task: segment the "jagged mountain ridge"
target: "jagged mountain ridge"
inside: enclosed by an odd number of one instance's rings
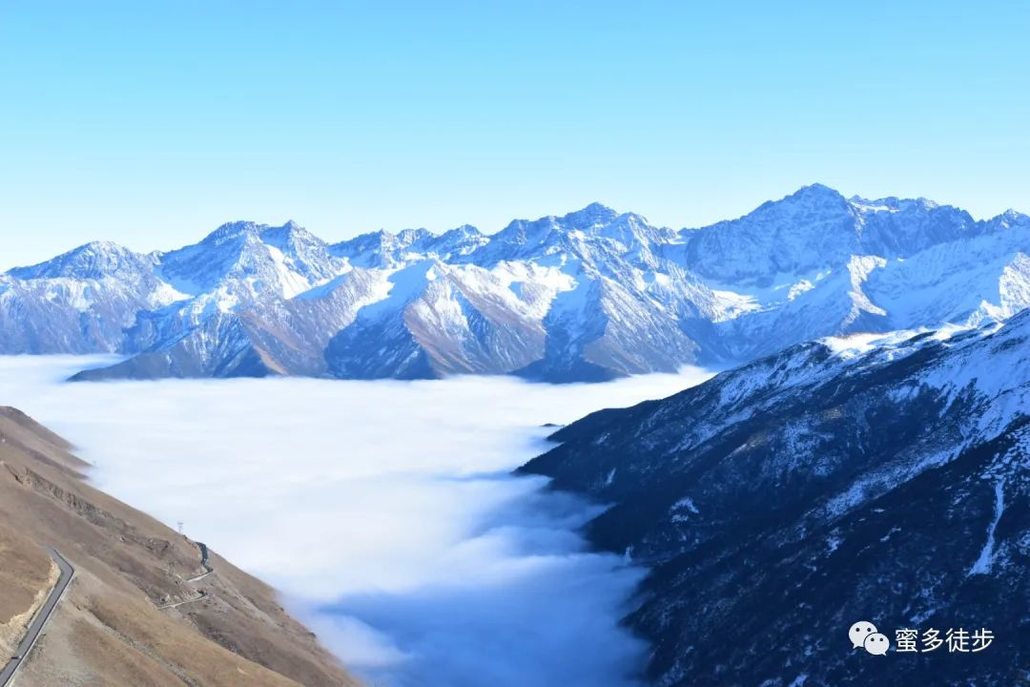
[[[1030,217],[1014,212],[978,222],[961,210],[923,200],[845,198],[834,190],[816,184],[737,219],[698,229],[675,230],[650,225],[644,217],[594,204],[565,216],[515,221],[493,236],[466,225],[437,236],[423,229],[372,233],[330,245],[292,222],[279,227],[243,222],[227,223],[196,244],[165,253],[139,255],[111,243],[90,243],[49,261],[0,274],[0,353],[123,353],[129,358],[111,368],[83,373],[81,378],[301,375],[355,378],[421,378],[457,374],[515,374],[548,381],[601,380],[628,374],[675,370],[684,364],[737,364],[819,336],[981,322],[1008,317],[1030,303]]]
[[[557,488],[584,493],[612,506],[588,526],[589,538],[599,546],[628,556],[651,569],[629,623],[653,643],[648,676],[655,685],[859,685],[874,684],[1007,685],[1025,681],[1030,663],[1030,584],[1024,570],[1030,553],[1030,311],[1022,311],[1001,325],[909,335],[897,334],[869,344],[859,337],[804,343],[720,375],[670,398],[591,415],[553,434],[559,446],[521,468],[523,472],[550,476]],[[851,649],[846,630],[857,620],[871,620],[895,643],[894,629],[990,628],[998,636],[992,647],[979,654],[890,654],[882,660]]]

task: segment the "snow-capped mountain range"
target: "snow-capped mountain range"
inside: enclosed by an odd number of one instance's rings
[[[112,367],[80,373],[81,379],[301,375],[349,378],[429,378],[452,374],[513,374],[546,381],[601,380],[628,374],[671,370],[692,363],[720,366],[739,363],[821,336],[978,323],[1006,318],[1030,304],[1030,217],[1013,211],[979,222],[962,210],[924,200],[850,198],[815,184],[740,218],[693,230],[653,227],[644,217],[595,204],[567,215],[515,221],[493,236],[466,225],[437,236],[423,229],[370,233],[331,246],[292,222],[276,227],[246,222],[226,223],[197,244],[166,253],[137,254],[111,243],[93,242],[38,265],[13,269],[0,276],[0,353],[122,353],[128,358]]]
[[[587,527],[592,542],[650,568],[628,622],[651,642],[649,683],[666,687],[702,685],[1016,685],[1026,681],[1030,664],[1030,578],[1025,573],[1030,554],[1030,309],[1005,321],[969,329],[823,339],[797,345],[732,370],[674,396],[625,409],[600,411],[560,430],[551,438],[562,443],[521,470],[550,476],[558,488],[584,493],[612,506]],[[988,629],[998,638],[983,652],[908,654],[896,642],[898,629],[947,632],[964,628],[968,632]],[[891,641],[891,656],[873,658],[848,642],[847,629],[858,620],[873,622]]]

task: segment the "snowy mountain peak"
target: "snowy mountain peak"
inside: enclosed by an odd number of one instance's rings
[[[409,246],[419,242],[435,238],[435,235],[427,229],[423,228],[409,228],[400,231],[396,236],[397,242],[402,245]]]
[[[647,224],[640,216],[629,214],[621,215],[616,211],[599,203],[594,203],[582,209],[562,216],[549,215],[535,220],[515,220],[494,236],[471,256],[481,264],[492,265],[505,260],[531,259],[560,262],[574,256],[579,260],[591,252],[589,245],[598,237],[626,239],[627,234],[635,234]],[[644,244],[650,241],[646,238],[642,238]]]
[[[432,251],[441,258],[455,260],[463,258],[489,242],[490,238],[474,226],[466,224],[448,231],[435,238],[432,243]]]
[[[143,357],[122,367],[127,375],[230,375],[257,373],[369,376],[435,376],[452,373],[512,373],[554,381],[593,379],[652,371],[672,371],[687,363],[727,365],[773,353],[793,343],[833,335],[1002,320],[1030,305],[1030,219],[1014,211],[981,223],[960,209],[923,200],[851,198],[816,183],[737,219],[694,230],[676,231],[651,225],[644,217],[594,203],[571,213],[514,221],[494,236],[467,225],[436,235],[425,229],[371,232],[330,246],[292,221],[276,226],[247,221],[227,222],[198,243],[170,252],[141,256],[109,243],[91,243],[41,265],[14,270],[0,279],[0,350],[11,352],[118,351]]]
[[[268,227],[268,225],[256,223],[252,221],[238,220],[222,224],[204,238],[200,243],[218,243],[250,234],[255,234]]]
[[[800,275],[826,263],[846,264],[850,256],[857,253],[854,212],[841,193],[820,184],[813,184],[779,200],[766,202],[750,213],[740,218],[685,232],[688,265],[701,274],[721,282],[752,281],[763,284],[784,273]]]
[[[288,237],[298,233],[313,238],[315,237],[292,220],[278,226],[247,220],[237,220],[222,224],[201,240],[199,244],[219,244],[229,241],[245,239],[249,237],[256,237],[262,240],[266,240],[266,236]]]
[[[937,208],[938,204],[933,201],[924,198],[912,199],[903,199],[895,196],[873,199],[869,199],[855,195],[847,200],[859,213],[892,212],[898,212],[904,210],[920,210],[927,211]]]
[[[820,183],[814,183],[803,187],[779,201],[772,201],[766,205],[773,205],[786,203],[791,204],[799,203],[811,206],[816,206],[821,204],[835,206],[841,205],[846,202],[845,197],[837,190]]]
[[[81,279],[99,279],[110,276],[135,274],[150,267],[151,259],[110,241],[94,241],[75,248],[50,260],[30,266],[14,268],[7,273],[11,276],[20,279],[66,278]]]
[[[1030,216],[1019,212],[1013,209],[1009,209],[996,217],[991,219],[989,223],[1001,229],[1010,229],[1014,227],[1026,227],[1030,226]]]
[[[258,235],[263,243],[274,246],[282,250],[289,251],[315,247],[319,247],[326,251],[328,247],[324,241],[291,220],[279,227],[260,225]]]
[[[821,265],[846,266],[853,256],[874,255],[888,259],[907,257],[933,246],[978,235],[990,229],[987,224],[976,222],[966,211],[924,199],[905,199],[890,197],[871,200],[856,196],[848,200],[835,190],[816,183],[780,200],[768,202],[741,218],[682,233],[686,241],[688,266],[699,273],[721,281],[753,280],[760,284],[769,283],[780,275],[804,275]]]
[[[215,247],[232,244],[233,248],[225,248],[225,250],[239,250],[241,246],[263,243],[280,246],[296,242],[307,243],[313,242],[323,244],[321,240],[292,220],[278,226],[246,220],[238,220],[221,225],[193,246]]]
[[[598,202],[593,202],[580,210],[569,213],[560,218],[559,225],[567,228],[585,230],[609,224],[620,216],[617,211]]]
[[[328,246],[321,240],[292,221],[280,226],[274,226],[247,221],[238,221],[222,225],[198,243],[160,256],[159,271],[162,277],[177,290],[186,294],[231,293],[236,300],[221,298],[222,303],[236,302],[241,298],[248,302],[263,293],[291,296],[323,283],[344,272],[344,264],[331,255]]]
[[[821,225],[823,229],[832,228],[844,228],[841,222],[846,220],[852,213],[851,207],[843,195],[834,189],[821,184],[812,184],[778,200],[765,202],[753,211],[736,220],[724,221],[701,229],[710,233],[714,230],[727,231],[728,227],[750,226],[760,231],[788,231],[802,233],[811,230],[814,225]]]
[[[401,265],[430,253],[430,246],[440,238],[425,228],[408,228],[400,231],[395,234],[384,229],[360,235],[351,239],[340,242],[329,247],[330,253],[334,256],[346,259],[352,266],[364,268],[387,268]]]

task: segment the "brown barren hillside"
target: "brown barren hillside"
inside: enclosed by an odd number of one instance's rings
[[[359,684],[319,644],[314,635],[282,610],[272,589],[211,552],[209,563],[215,572],[190,582],[205,572],[199,546],[150,517],[89,486],[83,480],[84,463],[70,453],[69,444],[17,410],[0,407],[0,651],[0,666],[20,639],[25,627],[56,581],[59,573],[43,547],[54,546],[76,568],[76,576],[47,628],[17,676],[18,687],[49,687],[55,685],[168,686],[350,686]],[[185,601],[182,605],[162,609],[158,607]]]

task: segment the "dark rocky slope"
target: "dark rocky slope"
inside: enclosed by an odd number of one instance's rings
[[[522,471],[553,476],[555,487],[590,494],[613,506],[589,525],[589,537],[599,546],[626,554],[652,569],[628,623],[654,643],[647,676],[657,685],[1014,685],[1030,679],[1030,414],[1030,312],[1023,312],[1004,325],[947,336],[926,334],[856,352],[817,343],[803,344],[727,373],[667,399],[594,414],[552,435],[561,445],[526,465]],[[897,653],[878,658],[850,646],[847,629],[857,620],[871,620],[895,643],[895,629],[992,629],[997,639],[979,653]]]

